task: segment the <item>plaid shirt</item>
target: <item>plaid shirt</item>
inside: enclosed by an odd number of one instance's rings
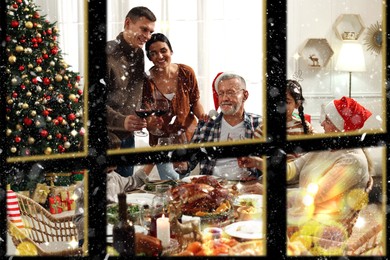
[[[192,139],[191,142],[192,143],[219,142],[221,134],[221,125],[223,114],[224,113],[220,113],[218,117],[214,120],[208,121],[209,122],[199,121],[199,122]],[[189,163],[190,170],[194,169],[199,161],[200,165],[200,174],[207,175],[212,175],[214,166],[216,165],[217,158],[211,158],[208,156],[204,156],[204,158],[199,158],[201,161],[197,160],[197,156],[193,156]],[[254,131],[262,122],[261,116],[255,114],[249,113],[244,112],[244,118],[245,138],[250,139],[254,138]],[[258,175],[260,172],[254,169],[249,169],[254,172]]]

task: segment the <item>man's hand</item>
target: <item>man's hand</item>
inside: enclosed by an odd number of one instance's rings
[[[188,162],[173,162],[173,166],[174,170],[180,174],[184,174],[187,173],[188,169]]]
[[[141,119],[141,118],[135,115],[128,115],[125,119],[124,124],[124,128],[128,131],[132,132],[141,130],[143,128],[147,127],[147,123],[145,119]]]
[[[262,170],[263,164],[263,160],[261,157],[255,156],[250,156],[248,157],[240,157],[236,160],[238,160],[238,166],[242,168],[257,168],[258,170]]]

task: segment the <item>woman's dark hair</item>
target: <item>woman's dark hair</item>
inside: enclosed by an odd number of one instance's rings
[[[146,42],[145,47],[147,57],[150,59],[150,55],[149,51],[151,44],[155,43],[156,42],[165,42],[168,46],[171,52],[173,52],[172,47],[169,40],[164,34],[160,33],[154,33],[156,34],[152,34],[151,39]]]
[[[308,127],[305,120],[304,113],[304,109],[303,104],[305,100],[302,93],[302,88],[298,81],[294,80],[287,80],[287,86],[286,90],[293,98],[295,102],[299,104],[298,111],[301,119],[304,132],[306,135],[308,132]]]

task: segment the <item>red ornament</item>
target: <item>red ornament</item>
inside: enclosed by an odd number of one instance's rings
[[[36,38],[32,38],[31,41],[33,43],[37,43],[37,39]]]
[[[75,98],[71,101],[73,101],[73,103],[78,103],[78,98]]]
[[[17,4],[13,4],[12,6],[15,10],[16,8],[17,10],[18,6]]]
[[[68,120],[73,121],[77,118],[76,117],[74,113],[72,113],[67,116]]]
[[[30,81],[34,84],[37,84],[38,83],[38,79],[36,78],[34,78]]]
[[[80,76],[76,76],[76,81],[79,82],[81,78]]]
[[[21,43],[25,43],[26,41],[26,39],[20,39],[19,42]]]
[[[19,66],[19,71],[22,71],[26,68],[22,65]]]
[[[24,90],[26,87],[23,83],[21,86],[20,84],[20,88]]]
[[[14,92],[13,91],[12,96],[13,98],[17,98],[18,97],[18,93]]]
[[[71,83],[68,83],[67,85],[69,89],[73,89],[71,88],[73,87]]]
[[[54,119],[51,121],[55,124],[53,125],[58,125],[59,123],[60,122],[56,119]]]
[[[47,59],[49,57],[48,54],[46,54],[46,53],[41,56],[45,59]]]
[[[52,34],[52,30],[50,28],[46,30],[46,33],[50,35]]]
[[[55,41],[57,40],[57,36],[53,36],[52,38],[54,42]]]
[[[33,17],[37,19],[37,18],[41,17],[40,16],[38,12],[35,12],[33,16]]]
[[[36,28],[38,25],[35,21],[33,24],[33,28],[34,26]]]
[[[14,28],[18,27],[19,26],[19,22],[15,20],[12,20],[11,23],[11,27]]]
[[[42,38],[40,36],[38,39],[37,37],[37,42],[40,43],[42,42]]]
[[[42,113],[43,116],[47,117],[49,115],[49,111],[47,110],[43,110]]]
[[[32,124],[32,120],[30,118],[26,117],[23,119],[23,121],[26,126],[30,126]]]
[[[38,48],[38,44],[36,43],[34,44],[33,45],[34,48]]]
[[[63,117],[59,116],[58,115],[57,119],[59,122],[60,123],[64,122],[63,121]]]
[[[15,137],[15,142],[18,143],[21,141],[21,138],[18,136]]]
[[[16,0],[17,3],[22,3],[23,0]]]
[[[51,82],[49,78],[45,77],[44,79],[43,77],[43,84],[45,85],[49,85]]]
[[[63,136],[63,141],[66,142],[67,140],[67,136]]]
[[[40,131],[40,135],[45,138],[46,137],[48,136],[48,131],[44,129]]]
[[[43,62],[42,58],[37,58],[36,61],[38,65],[42,63]]]
[[[11,36],[7,35],[6,38],[7,43],[8,42],[11,41]]]
[[[57,133],[56,136],[57,139],[61,139],[62,138],[62,134],[61,133]]]
[[[61,145],[58,145],[58,149],[60,153],[61,153],[65,152],[65,148]]]
[[[79,96],[80,95],[84,94],[83,93],[83,92],[80,88],[78,91]]]
[[[56,55],[58,52],[58,48],[57,47],[53,47],[51,50],[51,54],[54,55]]]
[[[47,100],[50,100],[51,98],[51,96],[45,96],[46,101]]]

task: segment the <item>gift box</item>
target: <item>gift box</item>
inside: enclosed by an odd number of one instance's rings
[[[51,214],[57,214],[62,213],[62,209],[61,200],[60,196],[51,196],[49,199],[49,209]]]
[[[48,184],[42,183],[38,183],[33,193],[32,198],[35,201],[41,204],[45,204],[48,196],[50,192],[50,187],[46,185]]]
[[[68,211],[68,207],[69,193],[66,191],[61,191],[60,194],[61,202],[61,206],[63,211]]]

